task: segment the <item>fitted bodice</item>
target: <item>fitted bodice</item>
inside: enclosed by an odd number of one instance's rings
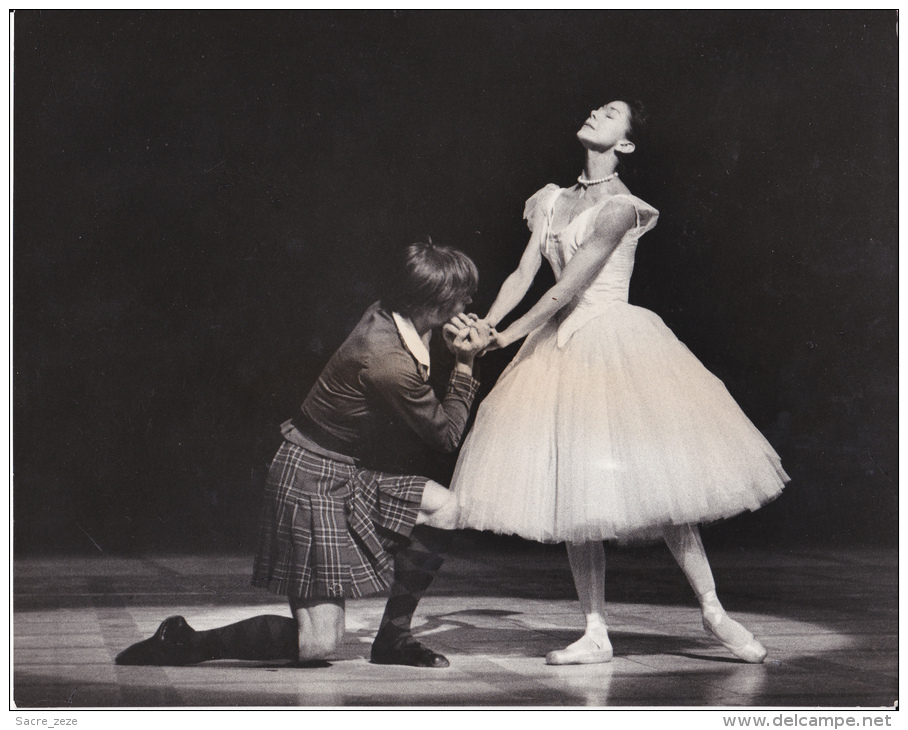
[[[613,302],[627,302],[631,276],[633,271],[636,247],[640,237],[655,225],[658,215],[657,210],[635,196],[623,194],[608,197],[574,217],[570,222],[558,230],[553,230],[554,206],[563,189],[551,185],[533,197],[541,196],[532,212],[528,209],[528,220],[535,231],[539,225],[542,254],[551,265],[556,279],[560,279],[565,268],[578,249],[590,236],[595,235],[595,220],[602,208],[613,202],[626,202],[635,206],[635,225],[626,232],[599,272],[581,293],[559,313],[559,345],[563,346],[575,331],[600,314]],[[530,214],[536,219],[530,221]]]

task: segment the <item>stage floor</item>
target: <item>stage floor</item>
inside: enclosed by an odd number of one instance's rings
[[[449,656],[451,667],[442,670],[370,665],[367,654],[384,605],[384,597],[348,601],[348,633],[340,653],[326,668],[292,668],[283,663],[220,661],[189,667],[118,667],[112,660],[121,649],[152,634],[163,617],[182,613],[194,628],[206,629],[261,613],[290,614],[283,602],[248,585],[251,562],[249,555],[151,555],[143,557],[22,557],[14,561],[13,696],[17,708],[306,706],[335,707],[569,707],[573,706],[702,707],[892,707],[898,701],[898,563],[896,550],[710,550],[720,596],[729,612],[750,628],[770,650],[764,665],[749,665],[738,661],[705,635],[691,592],[665,548],[609,549],[606,589],[615,661],[605,665],[556,667],[544,665],[544,654],[577,638],[582,625],[563,548],[467,535],[454,546],[430,595],[421,603],[414,625],[424,642]]]

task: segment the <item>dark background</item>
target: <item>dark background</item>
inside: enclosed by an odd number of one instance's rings
[[[650,130],[625,181],[662,212],[659,224],[641,243],[630,301],[654,309],[728,389],[780,453],[793,481],[776,503],[708,530],[708,539],[729,544],[894,545],[897,539],[897,17],[895,12],[56,12],[18,11],[14,17],[14,533],[16,550],[142,551],[152,549],[247,550],[253,543],[262,480],[279,437],[276,425],[295,411],[323,364],[371,300],[388,250],[426,235],[468,251],[483,274],[475,309],[483,315],[528,240],[521,216],[525,199],[548,182],[570,185],[583,161],[574,134],[591,109],[619,96],[638,96],[650,110]],[[481,378],[488,389],[514,349],[486,357]]]

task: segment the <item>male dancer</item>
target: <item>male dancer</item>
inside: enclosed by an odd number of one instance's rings
[[[118,665],[182,665],[217,659],[295,659],[305,663],[328,658],[341,643],[344,631],[345,599],[392,588],[370,656],[373,663],[433,667],[449,667],[448,659],[418,642],[411,634],[412,613],[442,564],[435,536],[410,532],[418,523],[447,530],[458,528],[458,506],[451,492],[425,477],[401,475],[400,469],[382,470],[376,443],[415,444],[440,452],[451,452],[459,445],[479,383],[472,376],[474,356],[491,342],[491,331],[463,312],[479,283],[475,263],[456,249],[425,243],[410,245],[386,285],[381,301],[372,305],[324,369],[295,417],[281,426],[285,440],[272,463],[267,481],[259,547],[252,582],[289,598],[293,617],[259,616],[208,631],[194,631],[181,615],[166,619],[151,638],[133,645],[116,656]],[[442,401],[428,385],[430,331],[443,325],[445,342],[457,359]]]

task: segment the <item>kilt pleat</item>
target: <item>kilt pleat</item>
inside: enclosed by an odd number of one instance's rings
[[[386,590],[393,580],[393,550],[402,544],[415,523],[426,478],[385,474],[329,459],[285,441],[273,460],[266,483],[260,527],[260,539],[253,572],[253,583],[278,594],[306,599],[358,597]]]

